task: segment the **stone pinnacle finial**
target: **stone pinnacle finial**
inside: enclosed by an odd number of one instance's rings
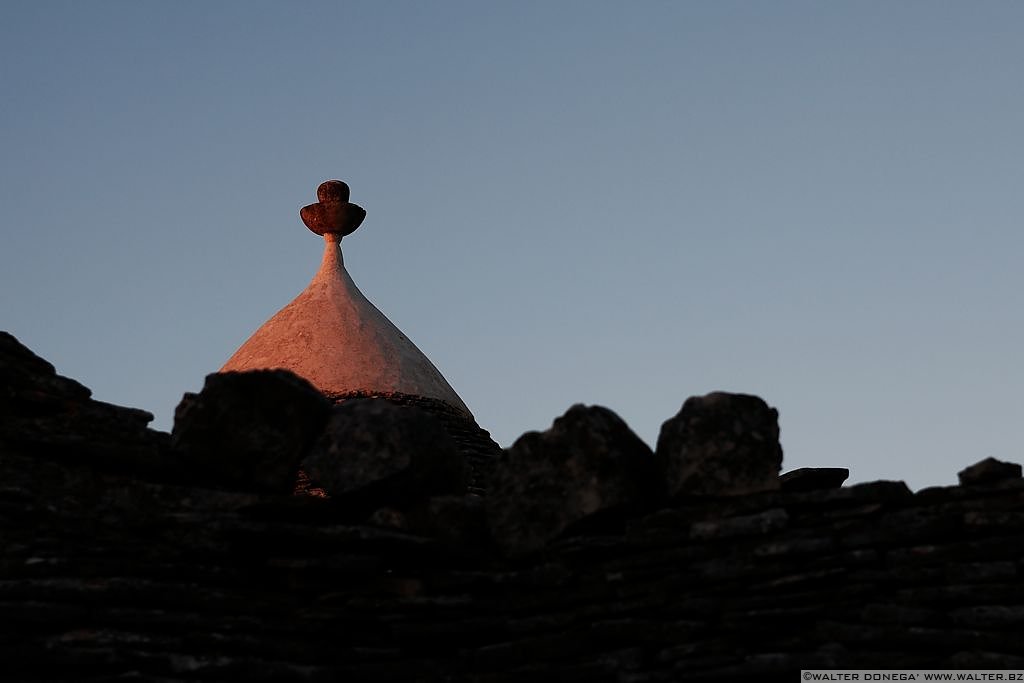
[[[329,233],[340,237],[350,234],[358,228],[366,216],[365,210],[358,206],[349,202],[350,190],[347,184],[338,180],[329,180],[322,183],[317,190],[318,202],[304,207],[300,210],[300,215],[305,225],[313,232],[322,236]]]

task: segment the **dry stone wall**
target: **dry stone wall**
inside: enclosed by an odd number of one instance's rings
[[[622,421],[605,409],[574,407],[550,431],[527,437],[530,457],[514,447],[497,460],[494,476],[514,480],[519,468],[550,446],[575,449],[550,467],[561,473],[587,473],[562,484],[580,489],[562,508],[541,499],[522,509],[562,526],[531,534],[528,546],[509,547],[506,527],[494,524],[493,502],[479,494],[409,494],[380,506],[347,504],[344,495],[325,498],[276,493],[266,482],[216,469],[205,471],[167,435],[146,430],[147,414],[92,401],[86,388],[58,374],[8,335],[0,335],[0,659],[4,681],[526,681],[723,681],[756,674],[795,679],[795,669],[837,667],[1024,667],[1024,482],[1019,465],[989,460],[964,470],[960,485],[912,492],[900,481],[841,486],[845,473],[827,469],[786,473],[768,489],[743,479],[744,492],[730,493],[716,474],[714,496],[659,489],[657,479],[622,469],[623,459],[671,460],[636,447]],[[625,494],[645,498],[622,505]]]

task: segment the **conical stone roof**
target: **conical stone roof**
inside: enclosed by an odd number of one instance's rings
[[[420,397],[440,401],[472,420],[472,415],[462,400],[428,358],[382,313],[362,294],[346,270],[341,249],[342,237],[354,231],[365,217],[365,210],[348,202],[349,190],[345,183],[336,180],[323,183],[318,190],[318,203],[303,208],[301,215],[308,228],[326,239],[321,267],[306,289],[259,328],[221,368],[221,372],[276,368],[287,369],[306,379],[327,396],[337,398],[360,395]]]

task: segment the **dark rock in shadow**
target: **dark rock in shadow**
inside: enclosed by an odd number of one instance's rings
[[[0,332],[0,446],[15,452],[22,452],[147,476],[173,476],[174,465],[164,457],[168,443],[168,435],[147,428],[153,417],[149,412],[93,400],[89,389],[74,380],[58,375],[53,365],[39,357],[6,332]]]
[[[487,513],[492,533],[500,546],[508,555],[519,555],[536,550],[573,527],[579,528],[596,519],[607,522],[660,501],[661,488],[653,455],[649,447],[612,411],[603,407],[577,404],[556,420],[547,432],[527,432],[501,455],[493,473],[486,498]]]
[[[659,499],[654,456],[611,411],[575,406],[546,433],[526,435],[502,457],[492,502],[472,494],[429,494],[409,487],[450,488],[458,478],[449,473],[439,485],[430,472],[384,476],[332,499],[217,489],[202,462],[161,456],[160,435],[147,429],[148,413],[101,403],[8,337],[0,334],[0,657],[3,681],[541,681],[793,680],[796,669],[1021,669],[1024,637],[1024,480],[1017,465],[986,460],[961,472],[962,486],[935,487],[914,493],[902,482],[882,481],[803,491],[787,490],[792,482],[819,487],[821,471],[784,474],[782,490],[719,496],[682,495],[657,511],[631,509]],[[432,450],[433,426],[411,427],[415,412],[343,427],[332,467],[353,478],[348,445],[356,462],[382,452],[351,441],[361,429],[370,445],[390,440],[424,455],[401,471],[450,466]],[[268,405],[306,395],[287,378],[262,383],[263,398],[228,393],[234,412],[187,417],[224,440],[224,450],[208,454],[245,471],[255,464],[232,451],[260,414],[245,399]],[[711,423],[703,438],[722,437],[717,451],[692,435],[727,466],[738,450],[756,451],[742,415]],[[212,390],[182,406],[191,413],[217,397]],[[340,504],[366,494],[356,520]],[[502,555],[489,537],[487,516],[504,541]],[[388,472],[388,463],[370,463],[362,472]],[[284,473],[277,488],[288,491],[292,473]]]
[[[419,408],[400,406],[376,399],[351,399],[334,407],[324,432],[302,463],[302,467],[314,485],[321,487],[339,505],[358,510],[376,507],[393,507],[399,510],[406,509],[415,501],[436,495],[465,493],[466,477],[464,460],[455,443],[435,417]]]
[[[285,494],[293,492],[299,463],[323,428],[330,409],[329,401],[307,382],[285,369],[245,372],[229,372],[208,375],[200,394],[186,394],[176,410],[171,442],[174,455],[191,468],[199,481],[232,489]]]
[[[780,488],[786,492],[802,492],[826,489],[840,488],[849,476],[849,468],[799,468],[782,474],[779,478]]]
[[[778,413],[757,396],[716,392],[704,396],[687,398],[678,414],[663,424],[655,452],[664,469],[669,496],[691,495],[702,496],[739,495],[778,489],[782,450],[779,440]]]
[[[1022,464],[1001,461],[990,457],[966,468],[958,473],[958,480],[962,486],[974,486],[991,484],[1006,480],[1020,479],[1022,475]]]
[[[54,366],[35,354],[7,332],[0,332],[0,402],[0,414],[31,417],[52,415],[67,411],[72,404],[88,400],[92,394],[90,390],[74,380],[57,375]]]

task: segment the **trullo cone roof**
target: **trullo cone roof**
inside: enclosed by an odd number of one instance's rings
[[[307,288],[257,330],[221,368],[221,372],[277,368],[287,369],[306,379],[327,395],[336,397],[355,394],[386,395],[395,393],[441,400],[471,418],[471,414],[461,399],[426,356],[360,292],[345,268],[340,244],[342,236],[357,228],[366,212],[348,201],[348,187],[338,181],[328,181],[318,190],[319,203],[303,208],[302,217],[310,229],[324,236],[326,243],[321,267]]]

